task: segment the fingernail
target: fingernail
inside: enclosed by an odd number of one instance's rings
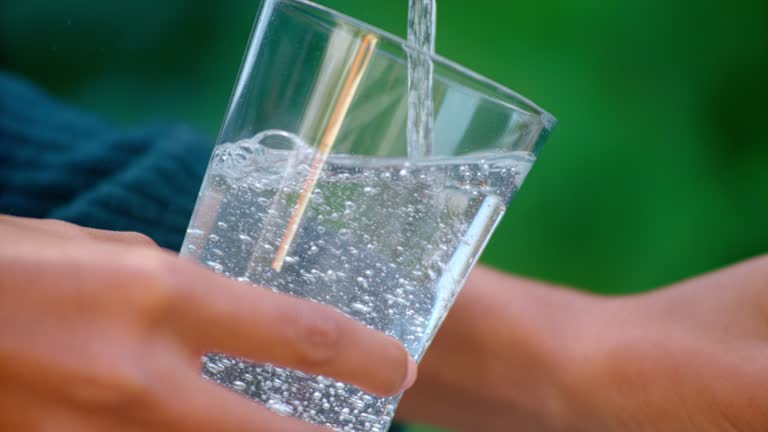
[[[408,362],[406,376],[402,386],[398,393],[401,393],[407,390],[413,386],[417,378],[417,374],[418,367],[416,361],[409,356],[408,358]]]

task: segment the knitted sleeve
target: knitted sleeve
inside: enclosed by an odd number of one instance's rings
[[[161,125],[123,131],[115,129],[97,117],[56,102],[30,84],[0,72],[0,213],[32,217],[62,219],[86,226],[111,230],[136,231],[147,234],[164,247],[176,250],[180,247],[212,147],[210,140],[188,128]]]

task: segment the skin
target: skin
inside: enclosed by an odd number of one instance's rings
[[[207,352],[222,352],[341,379],[380,395],[395,395],[410,386],[415,378],[415,365],[399,342],[366,328],[326,306],[238,284],[161,249],[139,234],[90,230],[62,222],[0,217],[0,431],[121,431],[289,431],[311,432],[327,430],[274,414],[200,376],[200,356]]]
[[[347,380],[378,394],[395,394],[415,378],[413,366],[399,343],[360,326],[326,307],[237,284],[174,257],[140,235],[89,230],[54,221],[38,221],[0,217],[0,390],[0,430],[54,431],[278,431],[318,431],[315,427],[280,417],[199,377],[199,354],[210,351],[224,351],[259,361],[266,361]],[[433,424],[459,431],[618,432],[761,432],[768,429],[768,255],[646,294],[617,298],[598,297],[481,268],[475,270],[422,364],[417,384],[405,395],[398,414],[402,420]]]
[[[596,297],[483,269],[475,271],[420,367],[420,381],[405,395],[399,414],[402,419],[438,425],[460,431],[499,431],[503,430],[577,432],[762,432],[768,429],[768,256],[763,256],[643,295],[614,298]]]

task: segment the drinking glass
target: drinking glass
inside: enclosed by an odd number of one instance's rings
[[[408,45],[404,40],[322,6],[303,0],[267,0],[262,5],[184,242],[182,253],[233,279],[328,304],[371,327],[399,339],[417,361],[423,355],[503,213],[525,179],[542,144],[556,123],[553,117],[527,99],[451,61]],[[393,418],[399,397],[379,398],[344,383],[270,365],[259,365],[220,354],[210,354],[204,358],[204,375],[279,412],[342,431],[385,431]],[[432,146],[426,154],[408,154],[408,60],[416,55],[433,63],[432,105],[434,110]]]

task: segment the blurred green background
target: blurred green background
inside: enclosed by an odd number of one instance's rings
[[[537,2],[438,0],[438,52],[530,97],[561,120],[528,180],[487,249],[483,261],[509,271],[605,293],[619,294],[646,290],[768,251],[768,3],[764,0],[676,0],[615,1],[597,0],[541,0]],[[214,138],[220,124],[259,1],[145,0],[102,2],[79,0],[6,0],[0,3],[0,64],[41,84],[53,93],[126,126],[154,120],[171,120],[193,124]],[[404,36],[407,10],[405,0],[320,0],[324,4]]]

